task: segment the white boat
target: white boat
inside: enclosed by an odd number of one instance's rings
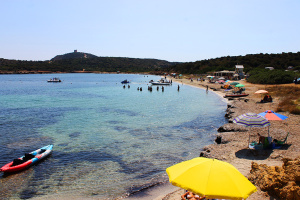
[[[47,81],[48,82],[60,82],[62,81],[58,78],[53,78]]]
[[[162,78],[161,80],[155,82],[151,82],[152,85],[171,85],[172,83],[168,81],[167,80]]]
[[[150,84],[155,85],[171,85],[171,83],[169,82],[153,82]]]

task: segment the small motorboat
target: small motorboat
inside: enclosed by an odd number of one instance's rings
[[[153,82],[150,84],[155,85],[171,85],[171,83],[169,82]]]
[[[120,83],[124,84],[131,83],[126,79]]]
[[[243,93],[241,94],[225,94],[224,98],[230,98],[241,97],[245,97],[249,95],[250,94]]]
[[[60,78],[54,77],[56,78],[49,79],[47,82],[61,82]]]
[[[15,159],[11,162],[5,165],[1,168],[0,167],[0,171],[7,173],[10,173],[20,171],[25,169],[31,166],[41,160],[50,155],[52,151],[53,145],[48,145],[29,153],[25,153],[25,155],[19,158]]]
[[[153,85],[171,85],[171,82],[166,80],[167,79],[163,79],[162,77],[162,79],[155,82],[153,81],[150,83]]]

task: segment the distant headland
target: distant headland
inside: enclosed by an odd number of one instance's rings
[[[73,52],[55,56],[52,59],[44,61],[32,61],[16,60],[0,58],[0,73],[4,74],[31,73],[73,73],[78,72],[82,73],[103,72],[114,73],[118,72],[123,73],[143,73],[160,74],[167,73],[196,74],[204,74],[215,71],[224,70],[233,70],[235,65],[239,64],[244,66],[246,72],[255,69],[263,69],[270,68],[283,71],[289,68],[299,72],[300,68],[300,52],[294,53],[290,52],[286,53],[284,52],[276,54],[266,54],[262,53],[256,54],[248,54],[244,56],[228,56],[202,60],[194,62],[171,62],[164,60],[149,58],[108,57],[100,57],[89,53],[74,51]]]

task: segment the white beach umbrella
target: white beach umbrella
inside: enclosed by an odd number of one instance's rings
[[[265,90],[259,90],[254,93],[256,94],[267,94],[269,92]]]

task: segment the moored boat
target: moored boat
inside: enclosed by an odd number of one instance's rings
[[[23,170],[31,166],[41,160],[50,155],[52,151],[53,145],[48,145],[36,150],[29,153],[25,153],[25,155],[17,159],[15,159],[11,162],[5,165],[1,168],[0,167],[0,171],[7,173],[15,172]]]
[[[171,85],[171,83],[169,82],[153,82],[150,84],[155,85]]]
[[[164,79],[162,78],[161,80],[157,81],[153,82],[155,81],[149,82],[153,85],[169,85],[173,84],[169,81],[166,80],[168,79]]]
[[[49,79],[47,82],[61,82],[60,78],[54,77],[56,78]]]
[[[124,84],[131,83],[126,79],[120,83]]]

